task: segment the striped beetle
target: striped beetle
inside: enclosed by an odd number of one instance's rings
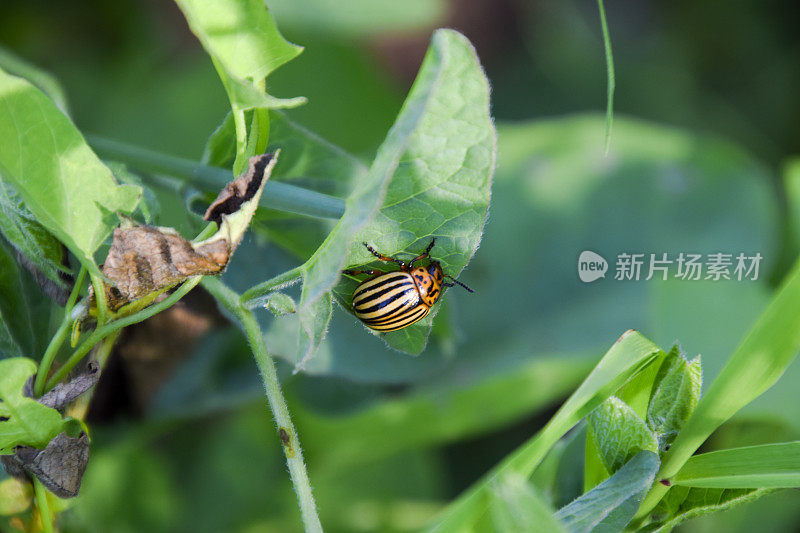
[[[451,287],[457,284],[471,293],[475,291],[444,273],[438,261],[430,260],[428,266],[414,268],[414,263],[424,259],[431,259],[429,254],[435,243],[434,237],[424,252],[407,263],[401,260],[381,254],[365,242],[366,249],[380,260],[397,263],[400,267],[399,271],[384,272],[379,270],[344,270],[345,274],[353,276],[364,274],[371,276],[359,284],[353,293],[352,307],[355,314],[367,327],[380,332],[396,331],[412,324],[425,317],[441,295],[441,287]],[[452,281],[446,283],[445,277]]]

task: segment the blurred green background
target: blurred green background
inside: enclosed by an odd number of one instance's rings
[[[800,39],[796,30],[797,2],[609,2],[606,6],[616,65],[616,115],[609,155],[604,155],[605,62],[595,1],[430,0],[387,1],[267,0],[284,35],[306,51],[268,79],[268,92],[280,97],[306,95],[309,104],[288,112],[289,117],[368,162],[391,126],[436,27],[456,27],[474,43],[493,87],[493,111],[499,133],[499,159],[488,222],[480,250],[461,277],[477,294],[449,292],[427,351],[415,358],[389,350],[348,315],[337,309],[325,343],[306,374],[295,376],[282,364],[283,382],[300,432],[323,523],[329,531],[412,531],[538,429],[624,329],[635,328],[665,348],[677,339],[690,355],[702,354],[707,382],[712,381],[798,252],[792,179],[800,178],[790,162],[800,147]],[[124,333],[90,410],[95,442],[82,493],[62,519],[65,531],[296,531],[300,523],[285,466],[246,343],[198,289],[180,307]],[[58,77],[67,94],[69,111],[80,130],[199,160],[206,139],[227,113],[228,101],[210,62],[171,1],[10,2],[2,5],[0,44]],[[764,258],[757,282],[658,281],[581,283],[576,274],[577,255],[588,248],[612,260],[619,253],[760,253]],[[800,437],[800,370],[795,364],[776,386],[712,437],[712,445],[740,445]],[[788,490],[732,511],[687,523],[681,531],[790,531],[800,526],[797,493]],[[250,235],[225,276],[234,289],[243,289],[302,261],[268,219]],[[553,503],[577,495],[576,472],[561,472],[562,486]],[[263,326],[277,339],[283,323],[262,311]],[[159,223],[173,225],[170,206],[162,204]]]

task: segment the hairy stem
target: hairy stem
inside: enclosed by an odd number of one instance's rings
[[[101,326],[108,321],[109,312],[105,296],[104,284],[101,276],[90,273],[90,277],[94,292],[94,298],[97,308],[97,323]]]
[[[241,295],[241,304],[250,309],[257,307],[262,304],[262,297],[275,290],[278,290],[292,285],[301,279],[304,269],[303,265],[280,274],[277,276],[250,288]]]
[[[208,166],[194,161],[164,154],[143,148],[95,136],[86,136],[92,147],[102,158],[123,162],[140,171],[145,172],[166,174],[194,184],[199,187],[212,191],[218,191],[231,180],[231,170]],[[278,181],[268,181],[265,185],[264,193],[261,198],[260,205],[267,208],[319,218],[332,219],[339,219],[344,214],[344,200],[321,193]]]
[[[71,314],[87,274],[87,270],[82,266],[64,309],[64,315],[61,324],[50,342],[41,360],[34,384],[34,390],[35,396],[39,397],[44,393],[46,380],[51,366],[60,348],[70,331],[70,326],[72,322]]]
[[[260,327],[252,313],[240,303],[240,296],[225,285],[218,278],[206,277],[202,283],[204,288],[227,310],[239,321],[244,329],[260,371],[265,388],[268,402],[278,428],[291,478],[297,495],[304,527],[307,532],[321,532],[322,528],[317,512],[310,482],[304,462],[298,436],[293,424],[284,398],[281,392],[275,365],[267,350]]]

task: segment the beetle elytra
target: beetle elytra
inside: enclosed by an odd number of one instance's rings
[[[458,284],[470,292],[475,292],[467,286],[444,273],[438,261],[430,260],[426,267],[414,267],[414,263],[426,259],[430,259],[430,252],[436,242],[434,237],[424,252],[407,263],[401,260],[381,254],[366,243],[363,243],[370,252],[381,261],[394,262],[400,266],[400,270],[387,272],[376,270],[345,270],[343,273],[354,276],[364,274],[372,276],[360,283],[353,293],[352,308],[355,314],[365,325],[374,330],[382,332],[396,331],[419,321],[429,313],[432,307],[441,296],[442,287],[451,287]]]

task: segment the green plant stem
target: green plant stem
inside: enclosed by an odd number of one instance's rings
[[[210,190],[217,191],[223,188],[231,179],[231,170],[203,165],[195,161],[171,156],[143,148],[95,136],[86,136],[95,151],[103,158],[123,162],[140,171],[167,174]],[[344,200],[321,193],[278,181],[268,181],[259,204],[267,208],[299,214],[317,218],[339,219],[344,213]]]
[[[259,299],[270,292],[290,286],[300,280],[305,266],[301,265],[250,288],[241,295],[241,304],[250,309],[260,305]]]
[[[611,134],[613,118],[613,103],[615,88],[615,76],[613,56],[603,0],[597,0],[600,16],[604,45],[606,61],[607,75],[607,103],[606,120],[605,143],[605,152],[608,153],[610,146]]]
[[[257,134],[255,149],[256,154],[265,152],[267,148],[270,128],[270,123],[269,110],[264,108],[256,108],[254,111],[254,115],[253,119],[254,123],[254,130]]]
[[[244,111],[237,108],[231,101],[232,107],[232,111],[231,111],[234,121],[236,144],[236,154],[233,171],[235,175],[237,175],[244,170],[245,165],[244,160],[247,144],[247,130],[245,120]]]
[[[209,238],[217,232],[218,228],[216,222],[210,222],[193,240],[193,242],[197,243]]]
[[[65,307],[62,322],[51,340],[42,358],[34,383],[34,393],[37,398],[44,393],[46,380],[51,366],[62,344],[70,332],[70,327],[72,323],[71,314],[87,274],[87,270],[81,267],[78,275]]]
[[[47,490],[38,479],[34,477],[33,481],[36,500],[43,527],[44,533],[54,533],[53,517],[47,499]]]
[[[322,528],[317,512],[310,482],[304,462],[298,436],[293,424],[284,398],[281,392],[275,365],[267,350],[263,335],[253,314],[240,303],[240,296],[214,277],[206,277],[202,283],[204,288],[228,311],[241,323],[249,342],[259,369],[265,387],[267,399],[280,433],[290,475],[297,495],[304,527],[307,532],[321,532]]]
[[[162,301],[145,308],[131,315],[117,319],[95,329],[89,336],[73,353],[66,362],[47,382],[44,390],[49,390],[68,375],[78,362],[99,342],[122,328],[142,321],[172,306],[200,282],[203,276],[194,276],[186,281],[174,292]]]
[[[89,274],[93,288],[98,315],[97,320],[98,325],[101,326],[108,321],[109,312],[105,296],[104,284],[101,276],[91,273]]]

